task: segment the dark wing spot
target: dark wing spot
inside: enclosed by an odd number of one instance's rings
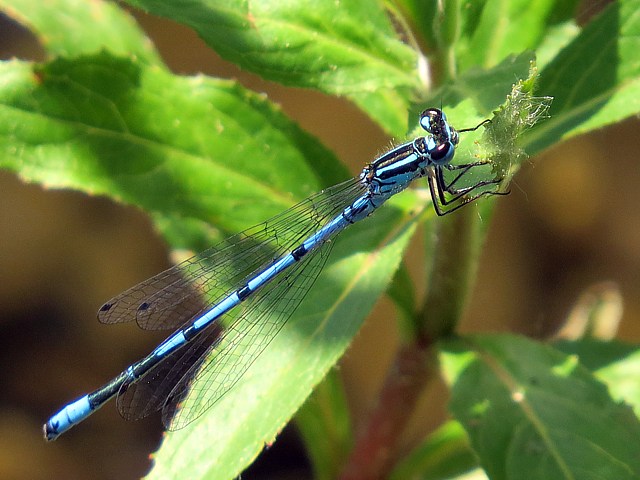
[[[110,310],[113,306],[113,304],[111,303],[106,303],[102,305],[99,310],[101,312],[105,312]]]
[[[144,302],[138,306],[138,311],[145,311],[149,309],[150,305],[148,302]]]

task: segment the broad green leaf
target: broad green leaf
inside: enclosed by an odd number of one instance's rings
[[[449,421],[427,437],[425,441],[417,447],[398,464],[390,476],[391,480],[417,479],[432,480],[446,480],[456,478],[476,469],[477,461],[473,452],[470,447],[467,434],[459,423],[454,421]]]
[[[464,19],[463,32],[457,48],[460,70],[465,71],[470,68],[479,66],[489,68],[503,61],[508,56],[530,49],[534,49],[540,44],[555,13],[559,13],[557,3],[553,0],[540,0],[536,1],[520,0],[505,2],[501,0],[489,0],[485,2],[470,2],[472,6],[463,8],[462,13]],[[564,9],[563,17],[573,13],[570,9]],[[575,9],[576,1],[569,2]]]
[[[12,61],[0,65],[0,166],[14,171],[26,181],[39,182],[50,188],[73,188],[92,194],[107,195],[116,200],[142,207],[149,212],[204,221],[225,232],[234,232],[270,217],[324,186],[348,178],[348,174],[331,153],[289,120],[263,97],[246,90],[235,83],[201,77],[187,78],[172,75],[161,69],[127,59],[116,58],[104,53],[70,60],[61,59],[41,66]]]
[[[267,79],[291,86],[315,88],[328,94],[346,96],[365,111],[389,132],[395,135],[403,135],[407,129],[405,113],[413,90],[418,88],[417,54],[399,40],[380,2],[313,0],[248,2],[244,0],[180,0],[169,2],[158,0],[129,0],[131,4],[157,15],[169,18],[190,26],[222,57]]]
[[[566,356],[551,348],[520,337],[505,335],[485,335],[453,340],[442,345],[442,358],[448,380],[452,387],[451,410],[468,432],[472,445],[491,480],[522,478],[522,472],[527,472],[527,479],[549,479],[612,480],[635,479],[640,478],[640,424],[629,407],[615,402],[609,397],[606,387],[595,379],[573,356]]]
[[[39,40],[50,56],[74,56],[97,53],[102,50],[107,50],[115,55],[134,56],[139,60],[160,66],[162,63],[159,56],[145,34],[140,30],[132,17],[114,3],[95,0],[88,2],[84,0],[22,0],[16,1],[0,0],[0,10],[29,28]]]
[[[580,34],[581,28],[576,25],[574,21],[568,21],[561,24],[549,28],[545,37],[536,50],[536,61],[539,68],[543,68],[555,58],[562,49],[563,49]]]
[[[370,219],[355,225],[337,240],[332,256],[336,260],[325,268],[294,316],[236,385],[204,415],[184,429],[168,433],[161,448],[154,457],[155,465],[148,479],[224,479],[236,477],[258,454],[265,445],[270,443],[346,349],[378,297],[388,285],[414,228],[408,212],[415,203],[401,199],[393,203],[403,209],[384,207]]]
[[[316,388],[295,416],[295,422],[305,444],[307,453],[312,464],[315,480],[330,480],[336,478],[352,447],[353,440],[352,429],[347,401],[341,377],[338,371],[334,368]]]
[[[637,58],[640,47],[640,0],[622,0],[610,4],[603,13],[586,26],[581,33],[546,66],[540,75],[539,90],[541,95],[552,95],[555,99],[549,112],[550,120],[531,131],[526,140],[529,145],[528,151],[537,152],[561,140],[611,124],[640,112],[640,63]]]
[[[633,407],[637,416],[640,416],[640,383],[637,376],[640,371],[640,348],[636,345],[625,344],[617,341],[606,342],[586,339],[577,341],[562,341],[555,343],[554,347],[567,354],[577,355],[584,366],[593,372],[596,377],[607,385],[613,398],[619,401],[624,401]]]

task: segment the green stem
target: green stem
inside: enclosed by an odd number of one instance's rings
[[[376,404],[358,433],[355,446],[341,475],[341,480],[354,480],[384,478],[391,472],[400,454],[400,438],[414,413],[417,402],[432,379],[437,378],[437,353],[435,345],[439,339],[452,333],[460,318],[476,268],[480,241],[479,220],[476,209],[467,207],[453,214],[439,219],[436,242],[430,254],[434,256],[429,278],[429,289],[421,309],[415,317],[416,333],[411,340],[400,348],[389,370]]]
[[[455,48],[456,43],[459,37],[460,25],[460,6],[458,0],[442,0],[441,7],[438,12],[434,17],[434,23],[433,27],[438,42],[439,62],[443,68],[442,70],[445,79],[452,79],[456,77]]]
[[[433,261],[428,280],[428,291],[420,311],[417,316],[417,330],[423,342],[432,343],[454,331],[463,311],[473,279],[476,273],[481,240],[480,229],[480,220],[474,207],[467,207],[441,219],[438,228],[436,240],[433,250]]]

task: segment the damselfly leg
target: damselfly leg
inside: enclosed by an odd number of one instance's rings
[[[508,191],[500,191],[499,186],[503,180],[502,176],[497,177],[489,180],[482,180],[470,185],[457,187],[457,184],[475,167],[483,167],[491,164],[485,161],[479,161],[471,163],[456,165],[447,164],[434,166],[432,170],[428,172],[428,181],[435,210],[437,214],[441,216],[452,212],[471,202],[472,202],[483,196],[492,195],[505,195],[509,193]],[[447,182],[443,169],[450,171],[458,171],[455,177]],[[495,189],[483,190],[483,187],[495,185]]]

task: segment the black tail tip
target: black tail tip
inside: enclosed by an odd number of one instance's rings
[[[59,435],[58,431],[49,423],[51,422],[48,422],[44,424],[42,428],[44,436],[44,439],[48,442],[56,440]]]

